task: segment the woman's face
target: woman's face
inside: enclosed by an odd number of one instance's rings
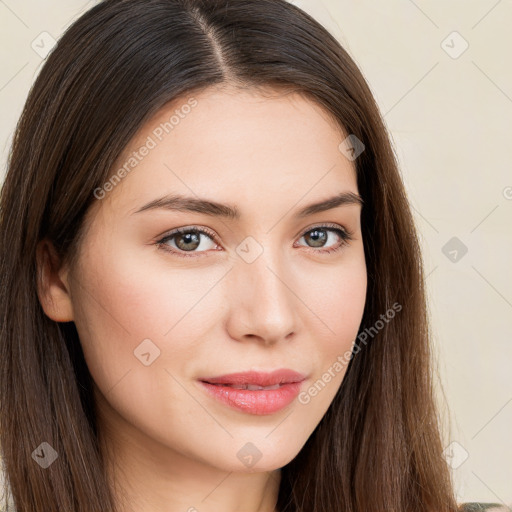
[[[80,249],[78,264],[65,273],[71,313],[79,334],[88,367],[95,383],[100,425],[114,443],[150,457],[153,463],[164,465],[176,460],[193,467],[200,464],[236,472],[277,469],[295,458],[327,410],[341,384],[363,314],[367,280],[358,202],[350,202],[299,214],[305,207],[344,193],[358,194],[354,162],[344,156],[338,147],[346,137],[318,105],[296,94],[270,98],[251,91],[210,89],[168,105],[142,127],[111,170],[119,177],[95,192],[99,198],[87,216],[88,229]],[[282,391],[227,391],[236,406],[218,398],[200,380],[237,372],[269,372],[287,368],[305,376],[295,396]],[[338,230],[351,232],[353,239],[344,241]],[[170,236],[173,230],[186,227],[186,233]],[[228,207],[238,211],[238,217],[226,215]],[[166,203],[165,196],[182,199]],[[200,200],[217,206],[198,206]]]

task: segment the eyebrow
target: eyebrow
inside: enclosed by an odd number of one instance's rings
[[[211,216],[223,217],[232,220],[240,220],[242,214],[237,207],[232,205],[219,203],[211,200],[174,194],[161,197],[146,204],[132,213],[133,214],[156,209],[163,209],[177,211],[185,211],[199,213]],[[363,206],[364,202],[361,196],[349,191],[345,191],[322,201],[310,204],[297,211],[296,216],[300,218],[346,205],[358,205]]]

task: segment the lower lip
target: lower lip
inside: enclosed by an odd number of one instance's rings
[[[301,382],[283,384],[280,388],[272,390],[249,390],[237,389],[227,386],[214,385],[206,382],[200,381],[204,388],[213,396],[222,402],[234,408],[250,414],[261,415],[271,414],[281,410],[291,403],[299,394],[301,386]]]

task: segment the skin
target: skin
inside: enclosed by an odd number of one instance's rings
[[[194,95],[198,103],[103,199],[97,200],[86,216],[87,229],[75,268],[60,263],[50,242],[44,240],[38,248],[38,261],[42,274],[39,296],[45,313],[55,321],[74,321],[94,383],[102,450],[107,458],[111,482],[122,511],[151,512],[271,512],[275,510],[282,467],[297,455],[328,409],[344,377],[346,365],[306,405],[296,400],[279,412],[261,417],[228,407],[208,395],[196,379],[239,371],[290,368],[308,376],[301,390],[307,390],[353,345],[363,315],[367,278],[358,204],[348,204],[300,219],[294,213],[302,207],[346,190],[358,194],[355,166],[337,147],[346,135],[321,107],[298,94],[268,96],[255,91],[216,87]],[[138,208],[167,193],[178,193],[238,206],[241,220],[224,219],[194,212],[161,209],[135,213]],[[155,244],[175,227],[209,227],[218,239],[199,234],[201,242],[180,258]],[[141,147],[155,128],[185,102],[188,97],[167,105],[142,127],[111,170],[121,167],[131,153]],[[330,227],[320,233],[329,237],[321,244],[310,240],[311,228],[330,222],[351,232],[353,239],[331,254],[318,252],[344,242]],[[161,354],[147,367],[133,354],[144,338],[152,340]],[[235,251],[248,236],[260,243],[261,253],[250,265]],[[249,468],[236,455],[248,441],[258,448],[262,458]],[[179,252],[178,238],[166,241],[167,246]]]

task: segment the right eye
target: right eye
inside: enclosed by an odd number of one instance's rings
[[[178,228],[167,234],[155,243],[162,249],[180,257],[195,257],[185,253],[207,252],[208,247],[204,250],[195,250],[200,247],[204,249],[204,244],[201,239],[203,235],[213,242],[216,239],[214,233],[204,228],[186,227],[182,228]],[[175,244],[173,245],[168,245],[169,240]]]

